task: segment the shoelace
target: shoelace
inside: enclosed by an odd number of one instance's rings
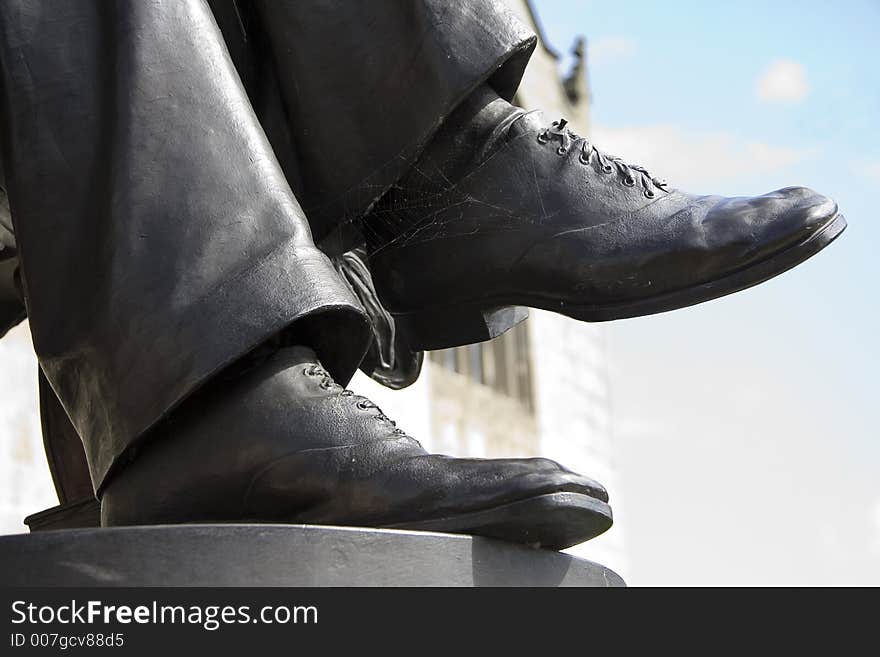
[[[344,388],[336,382],[332,377],[324,368],[316,364],[312,364],[304,370],[305,375],[322,378],[319,385],[322,389],[338,391],[341,396],[346,397],[351,397],[357,400],[356,405],[360,410],[375,410],[376,414],[373,417],[378,421],[386,423],[393,428],[392,434],[405,435],[405,432],[397,426],[395,421],[390,418],[382,411],[380,407],[370,400],[364,397],[357,395],[352,391]]]
[[[540,143],[545,144],[555,138],[561,142],[557,150],[558,155],[564,155],[570,151],[573,146],[580,144],[581,150],[579,160],[582,164],[591,165],[594,159],[598,161],[601,171],[606,174],[613,173],[616,169],[623,178],[623,184],[629,187],[636,186],[636,175],[640,178],[644,194],[648,199],[656,196],[655,188],[666,191],[667,181],[653,176],[648,170],[641,166],[627,163],[617,156],[607,154],[598,149],[589,139],[578,135],[566,127],[568,122],[563,118],[552,123],[551,127],[545,129],[539,133],[537,138]]]

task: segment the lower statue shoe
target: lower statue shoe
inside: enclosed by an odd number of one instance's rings
[[[642,168],[601,152],[592,142],[571,132],[563,119],[548,125],[538,113],[521,111],[496,97],[462,119],[456,119],[435,138],[409,175],[380,201],[364,225],[370,244],[370,268],[379,296],[415,349],[439,349],[492,338],[526,315],[517,306],[544,308],[584,321],[603,321],[669,311],[726,295],[762,282],[789,269],[821,250],[842,232],[846,224],[834,201],[805,187],[790,187],[754,197],[701,196],[678,191]]]
[[[141,452],[112,479],[102,494],[102,524],[106,526],[193,522],[282,522],[394,528],[475,534],[559,550],[589,539],[609,529],[613,520],[604,487],[547,459],[484,459],[458,458],[429,454],[373,404],[334,383],[309,348],[283,348],[258,366],[231,380],[216,382],[192,398],[157,429]]]

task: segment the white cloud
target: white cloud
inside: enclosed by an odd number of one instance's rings
[[[637,44],[633,39],[626,37],[613,36],[609,37],[599,37],[593,40],[588,40],[588,65],[591,67],[601,66],[617,60],[628,58],[636,54],[638,49]]]
[[[805,68],[799,62],[788,59],[780,59],[770,63],[759,77],[756,84],[756,94],[760,100],[768,102],[799,102],[805,99],[809,92],[809,85]]]
[[[745,141],[730,133],[686,131],[671,125],[652,125],[623,128],[609,128],[596,125],[590,133],[599,149],[618,155],[628,162],[645,165],[655,176],[668,179],[673,186],[696,191],[699,186],[709,183],[716,184],[722,180],[751,178],[779,171],[815,155],[814,149],[793,149],[755,141]]]

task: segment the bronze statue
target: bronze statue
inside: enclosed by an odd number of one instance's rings
[[[76,440],[81,440],[103,525],[250,520],[414,528],[478,534],[558,549],[586,540],[611,526],[608,496],[602,486],[547,459],[464,459],[428,454],[373,404],[343,388],[359,365],[397,388],[418,375],[418,351],[486,340],[523,318],[520,306],[544,307],[587,322],[632,317],[687,306],[762,282],[820,251],[846,227],[833,200],[795,186],[750,199],[684,194],[646,169],[605,153],[560,120],[551,124],[510,104],[536,39],[496,1],[422,0],[406,3],[346,3],[330,0],[191,0],[99,3],[8,0],[0,5],[0,116],[3,170],[13,225],[0,228],[7,281],[0,288],[21,292],[45,383],[44,421],[57,428],[48,450],[63,499],[85,492],[76,474]],[[5,300],[2,331],[22,318],[22,306]]]

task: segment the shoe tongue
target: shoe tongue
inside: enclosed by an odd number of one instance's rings
[[[548,124],[543,114],[539,109],[532,111],[523,111],[521,114],[511,117],[507,133],[508,141],[527,134],[531,134],[542,131],[547,128]]]
[[[483,162],[512,141],[527,134],[533,134],[546,128],[542,113],[538,110],[530,111],[520,110],[510,114],[497,124],[490,137],[486,140],[485,145],[477,158],[478,162]]]

